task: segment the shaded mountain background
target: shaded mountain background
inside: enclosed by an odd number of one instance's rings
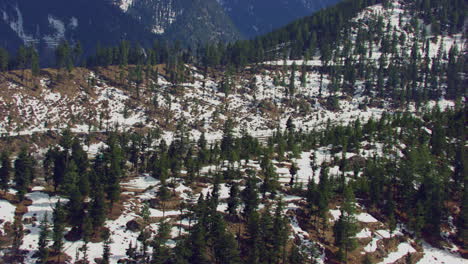
[[[98,42],[102,45],[112,45],[124,39],[131,41],[137,41],[143,44],[149,44],[150,38],[148,33],[139,23],[122,12],[119,8],[104,1],[84,0],[72,1],[50,0],[45,1],[25,0],[0,0],[0,7],[0,45],[12,51],[16,50],[20,44],[34,45],[46,62],[50,62],[54,50],[60,42],[66,39],[72,44],[80,41],[85,50],[92,50]]]
[[[304,16],[308,16],[314,12],[339,2],[341,0],[217,0],[221,5],[237,27],[244,37],[251,38],[269,32],[287,24],[294,20]]]
[[[42,62],[46,64],[52,64],[54,59],[53,53],[58,44],[64,40],[74,44],[80,41],[83,47],[85,56],[94,53],[98,42],[102,46],[116,45],[120,40],[127,40],[131,42],[137,42],[144,46],[149,46],[155,39],[170,40],[180,40],[182,44],[193,46],[209,42],[230,42],[241,39],[250,38],[286,24],[297,18],[310,14],[319,8],[335,3],[340,0],[323,0],[319,1],[303,0],[295,0],[287,1],[281,0],[267,1],[237,0],[105,0],[98,1],[88,0],[76,0],[72,1],[50,0],[39,1],[31,0],[0,0],[0,46],[5,48],[11,52],[15,52],[20,45],[34,45],[39,52]]]

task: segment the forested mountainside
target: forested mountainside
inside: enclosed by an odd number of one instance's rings
[[[264,0],[218,0],[243,36],[249,38],[267,33],[279,28],[297,19],[305,16],[309,16],[313,13],[323,8],[336,4],[340,0],[293,0],[289,1],[273,0],[268,1]]]
[[[62,1],[52,0],[36,1],[0,0],[0,46],[14,53],[19,45],[27,46],[32,45],[40,52],[43,65],[52,66],[55,48],[62,42],[66,41],[72,44],[80,43],[83,47],[85,57],[96,51],[98,43],[105,46],[116,45],[122,40],[126,40],[144,47],[150,47],[155,39],[172,41],[177,40],[185,47],[189,46],[195,49],[199,46],[208,43],[229,42],[250,37],[271,31],[292,21],[297,18],[310,14],[322,7],[335,3],[337,1],[322,1],[318,3],[295,1],[286,3],[281,1],[257,2],[253,3],[232,1],[225,1],[222,6],[217,0],[192,1],[184,0],[137,0],[133,1],[109,0],[92,1],[88,0]]]
[[[167,39],[178,40],[185,44],[195,47],[201,43],[214,42],[220,41],[224,42],[228,42],[240,39],[242,36],[230,19],[216,0],[199,0],[195,1],[181,0],[166,0],[162,1],[146,0],[138,0],[134,1],[116,1],[117,4],[128,14],[138,20],[155,34],[161,35]]]
[[[180,35],[190,33],[183,26],[194,24],[195,29],[208,31],[196,35],[202,38],[208,39],[212,38],[212,32],[217,35],[224,36],[225,40],[230,40],[238,38],[249,38],[267,33],[273,30],[283,26],[301,17],[308,16],[321,9],[337,3],[339,0],[325,0],[315,1],[294,0],[290,1],[274,0],[267,1],[237,0],[196,1],[178,0],[166,0],[162,1],[148,0],[115,0],[114,2],[125,12],[144,22],[145,25],[151,25],[152,31],[158,34],[163,34],[167,32],[169,36]],[[205,21],[206,25],[198,25],[200,16]],[[173,23],[178,21],[180,18],[182,21],[172,27]],[[191,17],[191,13],[196,14],[195,17]]]
[[[36,61],[40,55],[34,48],[21,48],[15,57],[0,48],[0,207],[0,259],[5,263],[328,263],[467,263],[468,207],[466,141],[466,42],[462,1],[392,1],[346,1],[258,39],[227,44],[211,44],[193,53],[174,45],[157,42],[149,49],[123,41],[117,46],[100,46],[94,56],[80,62],[76,61],[76,45],[60,43],[56,52],[56,68],[40,69]]]

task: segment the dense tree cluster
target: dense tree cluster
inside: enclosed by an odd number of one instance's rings
[[[154,236],[144,227],[137,242],[132,240],[127,253],[130,264],[150,258],[151,263],[284,263],[285,259],[297,260],[306,257],[304,251],[286,247],[289,231],[288,219],[284,214],[281,200],[276,200],[278,193],[287,189],[305,198],[307,205],[303,210],[319,230],[327,230],[330,201],[342,197],[341,215],[333,227],[335,246],[339,249],[336,258],[344,261],[356,245],[356,199],[381,213],[381,219],[393,230],[398,222],[405,222],[418,238],[430,235],[436,238],[451,215],[459,230],[458,238],[461,244],[466,246],[467,214],[463,203],[466,199],[465,108],[457,105],[455,109],[442,112],[437,108],[423,112],[419,118],[407,113],[385,114],[379,119],[370,119],[362,125],[359,119],[345,126],[328,124],[324,131],[297,131],[291,118],[285,131],[278,130],[264,145],[244,132],[240,137],[234,136],[231,121],[226,121],[222,142],[209,144],[203,134],[197,142],[190,141],[184,124],[180,123],[173,141],[168,146],[155,130],[146,134],[119,132],[109,132],[106,142],[107,148],[103,149],[92,159],[88,158],[81,140],[65,129],[57,147],[52,147],[47,153],[41,169],[33,156],[23,147],[12,163],[9,153],[2,153],[0,172],[2,189],[16,188],[18,197],[22,200],[40,172],[56,193],[67,198],[67,202],[58,202],[55,207],[50,228],[45,216],[40,226],[41,232],[38,259],[47,259],[49,255],[61,256],[66,226],[71,227],[85,242],[101,237],[109,243],[103,223],[120,197],[120,181],[129,174],[148,172],[161,181],[157,196],[161,206],[175,195],[171,191],[181,179],[188,185],[202,181],[210,181],[214,188],[205,196],[201,194],[196,204],[187,205],[185,215],[194,222],[187,236],[182,236],[173,250],[166,245],[168,224],[162,221],[158,233]],[[307,186],[291,179],[291,184],[281,187],[272,160],[289,160],[303,150],[315,151],[325,147],[331,152],[332,159],[318,165],[312,156],[311,165],[314,171]],[[357,163],[342,153],[352,152],[359,156],[365,152],[362,143],[381,146],[381,152],[367,158],[364,164]],[[220,183],[227,183],[230,189],[226,212],[218,212]],[[251,159],[259,160],[260,169],[241,172],[237,165]],[[226,170],[201,175],[200,170],[207,165],[226,166]],[[451,214],[448,205],[454,202],[462,205],[460,214]],[[148,205],[144,205],[141,213],[143,220],[148,224]],[[339,166],[341,174],[330,174],[329,167]],[[293,179],[298,170],[293,164],[290,170]],[[14,186],[8,185],[12,175]],[[53,243],[49,248],[49,236]],[[314,183],[317,176],[320,183]],[[259,209],[261,203],[266,207]]]

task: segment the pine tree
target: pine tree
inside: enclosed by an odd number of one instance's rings
[[[212,216],[211,215],[209,235],[213,253],[215,259],[215,263],[240,263],[240,255],[238,250],[236,241],[232,234],[226,231],[226,225],[221,214],[214,212]]]
[[[100,227],[102,227],[106,219],[106,213],[105,215],[106,210],[105,197],[104,192],[101,186],[102,185],[98,185],[97,184],[95,193],[93,198],[91,202],[90,216],[92,220],[94,230],[99,230]]]
[[[60,43],[57,48],[55,52],[56,60],[56,65],[58,69],[63,69],[67,67],[69,67],[72,62],[70,47],[68,43],[69,42],[63,41],[65,42]]]
[[[11,166],[11,161],[8,153],[4,151],[0,156],[0,162],[1,166],[0,171],[0,189],[4,191],[5,193],[9,188],[9,182],[11,174],[12,169]]]
[[[291,251],[288,258],[288,263],[293,264],[300,264],[305,263],[305,259],[303,255],[301,253],[298,247],[294,244],[292,247]]]
[[[296,70],[296,66],[295,62],[293,62],[292,67],[290,79],[289,84],[288,91],[287,91],[290,98],[293,98],[295,94],[296,90],[295,82]]]
[[[459,237],[461,239],[464,249],[468,249],[468,178],[465,174],[464,187],[464,189],[461,206],[460,216],[457,224]]]
[[[30,155],[27,152],[26,148],[23,147],[14,163],[15,167],[15,187],[18,192],[18,196],[20,200],[24,199],[24,195],[25,195],[29,186],[34,178],[34,161]]]
[[[242,263],[240,256],[240,253],[238,249],[238,245],[235,238],[231,233],[225,232],[219,241],[219,245],[222,245],[220,252],[219,263],[234,264],[238,264]]]
[[[292,187],[293,187],[295,182],[295,177],[298,171],[298,168],[296,164],[294,163],[293,163],[289,171],[291,175],[290,183],[288,184]]]
[[[13,237],[11,253],[14,260],[15,259],[16,260],[23,259],[20,248],[23,243],[24,233],[24,229],[22,221],[23,220],[19,217],[15,217],[14,220],[12,228],[13,230]]]
[[[288,238],[288,224],[287,220],[283,215],[283,203],[281,200],[277,202],[277,206],[273,220],[272,233],[273,231],[272,240],[272,258],[274,263],[278,263],[282,257],[286,252],[286,245]]]
[[[39,59],[39,55],[34,47],[31,46],[29,49],[29,57],[31,70],[32,76],[36,77],[39,75],[40,71]]]
[[[294,133],[295,127],[292,117],[293,116],[289,116],[289,117],[286,123],[286,128],[289,133]]]
[[[259,229],[260,231],[259,217],[258,213],[256,211],[252,211],[248,219],[247,230],[248,235],[247,242],[248,253],[247,256],[247,262],[252,264],[256,264],[259,263],[259,257],[261,253],[259,250],[260,239]]]
[[[83,240],[85,243],[89,242],[92,236],[93,232],[93,224],[89,214],[88,212],[84,217],[82,222],[81,229],[83,236]]]
[[[322,220],[324,224],[326,220],[326,213],[328,210],[328,205],[330,197],[331,188],[328,176],[328,168],[326,167],[322,167],[320,172],[318,190],[317,204],[318,210],[318,215]]]
[[[240,201],[239,196],[239,187],[237,182],[233,182],[230,189],[229,197],[227,202],[228,206],[227,211],[230,215],[237,215],[237,209],[239,205]]]
[[[256,181],[255,174],[250,172],[250,176],[247,180],[246,187],[241,193],[241,198],[244,204],[244,208],[243,213],[244,217],[249,218],[250,215],[257,209],[259,201],[258,200],[258,193],[256,185]]]
[[[58,201],[55,206],[53,213],[53,233],[52,235],[53,239],[53,243],[52,248],[55,254],[56,255],[60,256],[62,253],[64,243],[63,240],[65,220],[65,212],[62,205],[61,205],[60,201]]]
[[[447,144],[446,143],[444,130],[441,125],[440,122],[436,122],[436,123],[432,131],[431,140],[430,139],[431,147],[431,152],[435,155],[439,156],[444,153],[444,150]]]
[[[306,199],[308,206],[312,213],[314,209],[317,204],[317,200],[318,196],[317,189],[315,182],[313,179],[309,179],[307,186]]]
[[[80,41],[78,40],[75,45],[73,49],[73,59],[75,67],[80,65],[80,59],[83,53],[83,49]]]
[[[346,261],[349,250],[353,250],[356,246],[356,240],[354,237],[357,232],[357,222],[354,216],[356,210],[355,205],[355,199],[354,194],[350,186],[346,185],[344,191],[344,203],[341,209],[341,213],[340,217],[336,223],[334,227],[335,243],[340,249],[339,253],[339,257],[342,261]]]
[[[149,206],[147,202],[144,202],[143,206],[141,210],[140,215],[142,218],[145,224],[145,226],[149,224],[150,218],[150,213]]]
[[[166,264],[169,259],[170,255],[170,251],[166,244],[167,241],[170,236],[170,234],[171,228],[169,223],[162,220],[161,219],[158,229],[158,233],[156,237],[154,239],[151,244],[153,248],[153,251],[151,263],[154,264]]]
[[[8,51],[1,47],[0,48],[0,72],[6,71],[8,68],[9,60],[9,56],[10,58]]]
[[[208,263],[206,249],[206,231],[202,224],[198,223],[193,228],[189,238],[190,244],[191,255],[189,258],[189,263],[198,263],[203,264]]]
[[[47,261],[49,254],[48,243],[49,245],[49,232],[50,234],[47,211],[46,213],[41,221],[39,228],[40,230],[38,244],[38,253],[39,263],[41,264],[45,264]]]
[[[276,191],[279,187],[278,179],[277,181],[278,176],[275,171],[275,169],[271,161],[265,156],[263,160],[261,165],[262,169],[262,173],[264,177],[264,179],[260,189],[264,196],[267,192],[274,194],[272,195],[276,194]]]
[[[109,237],[105,239],[103,247],[103,252],[101,264],[109,264],[110,262],[110,258],[111,254],[110,245],[111,242],[110,237]]]

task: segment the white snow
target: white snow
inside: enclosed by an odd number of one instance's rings
[[[144,174],[134,178],[127,182],[122,185],[128,188],[137,189],[143,190],[149,187],[151,187],[159,184],[161,182],[160,181],[147,174]]]
[[[176,216],[181,214],[181,211],[172,210],[164,211],[156,209],[151,208],[149,209],[150,213],[150,216],[153,217],[163,217]]]
[[[459,253],[454,253],[444,250],[436,248],[430,245],[426,242],[423,242],[422,245],[424,251],[424,255],[422,259],[417,263],[420,264],[467,264],[468,260],[462,258]]]
[[[337,209],[333,209],[335,210],[329,210],[329,211],[332,215],[333,219],[329,219],[332,221],[337,221],[341,215],[341,211]]]
[[[5,200],[0,200],[0,221],[1,219],[0,228],[0,232],[4,232],[2,231],[5,224],[7,222],[13,223],[14,219],[14,215],[16,208],[16,207],[9,202]]]
[[[393,252],[388,255],[380,264],[389,264],[393,263],[403,257],[407,254],[416,252],[416,251],[409,243],[405,242],[399,244],[396,252]]]
[[[127,12],[129,8],[133,3],[133,0],[121,0],[120,7],[124,12]]]
[[[34,43],[35,43],[39,40],[33,38],[32,34],[27,34],[29,33],[25,32],[24,25],[24,21],[23,16],[18,6],[17,4],[14,8],[16,14],[15,15],[17,19],[18,20],[14,20],[14,18],[9,16],[5,10],[1,10],[3,14],[2,17],[5,23],[9,25],[10,27],[26,45]]]
[[[357,233],[355,237],[358,238],[367,238],[372,236],[372,232],[369,229],[365,228],[361,230],[361,231]]]
[[[389,231],[385,230],[378,230],[374,232],[372,232],[372,241],[364,247],[364,251],[369,252],[374,252],[377,248],[377,244],[379,240],[386,238],[390,238],[393,236],[399,235],[403,235],[398,231],[391,235]]]
[[[48,16],[48,20],[50,27],[54,29],[55,33],[52,35],[47,35],[43,37],[44,41],[46,42],[49,47],[55,47],[59,45],[60,41],[62,41],[65,37],[65,32],[66,30],[65,23],[60,20],[49,14]]]
[[[34,219],[31,224],[25,224],[23,228],[30,230],[30,233],[24,236],[23,243],[21,246],[21,248],[28,251],[26,258],[28,263],[32,263],[31,259],[38,242],[40,229],[39,228],[39,223],[43,220],[45,215],[47,214],[48,222],[52,224],[53,211],[56,204],[59,200],[62,204],[68,201],[67,199],[56,196],[51,197],[47,194],[43,192],[33,192],[26,195],[26,198],[30,199],[32,203],[28,208],[28,212],[23,215],[23,221],[26,219]]]
[[[367,213],[361,213],[357,215],[356,214],[356,219],[361,222],[368,223],[374,223],[379,221],[376,219],[371,215]]]

